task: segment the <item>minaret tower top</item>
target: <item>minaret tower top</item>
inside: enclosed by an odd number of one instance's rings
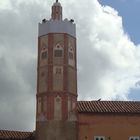
[[[52,8],[52,12],[51,16],[52,20],[62,20],[62,7],[60,3],[61,2],[57,2],[59,1],[57,0],[56,1],[53,5]]]
[[[57,0],[53,3],[51,10],[52,8],[51,17],[51,18],[47,20],[48,19],[43,19],[41,24],[40,22],[39,25],[39,37],[46,35],[50,33],[65,33],[70,35],[76,38],[76,29],[75,24],[73,19],[68,20],[67,18],[63,19],[62,14],[62,7],[59,1]]]

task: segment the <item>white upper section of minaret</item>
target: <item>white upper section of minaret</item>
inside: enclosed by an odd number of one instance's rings
[[[71,19],[70,22],[68,19],[62,20],[52,20],[51,18],[51,20],[40,23],[39,24],[39,37],[45,35],[49,34],[50,33],[66,33],[74,37],[76,37],[76,29],[75,25],[76,26]]]
[[[40,22],[39,25],[39,37],[45,35],[49,34],[50,33],[66,33],[74,37],[76,37],[76,28],[74,22],[74,20],[73,19],[69,20],[67,19],[63,20],[62,17],[62,7],[60,3],[59,4],[58,0],[55,0],[57,1],[53,4],[52,8],[51,19],[49,20],[43,19],[41,24]]]

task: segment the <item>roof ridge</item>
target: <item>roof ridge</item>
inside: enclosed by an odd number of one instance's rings
[[[93,101],[78,101],[78,110],[79,114],[80,112],[87,113],[85,112],[90,113],[123,113],[136,114],[140,114],[140,101],[99,101],[95,100]]]
[[[33,133],[33,131],[25,131],[15,130],[11,130],[3,129],[5,130],[0,130],[1,131],[6,131],[11,132],[15,132],[28,133]]]
[[[108,100],[99,100],[101,101],[97,100],[89,100],[91,101],[85,100],[81,100],[77,102],[133,102],[138,103],[136,102],[140,103],[140,101],[121,101],[119,100],[120,101],[116,100],[115,101],[113,100],[114,101]]]

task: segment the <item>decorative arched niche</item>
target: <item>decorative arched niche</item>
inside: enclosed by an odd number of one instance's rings
[[[68,61],[69,65],[74,66],[75,64],[75,50],[73,44],[69,42],[68,49]]]
[[[54,100],[54,120],[61,120],[62,118],[62,100],[60,96],[58,95],[57,95]]]

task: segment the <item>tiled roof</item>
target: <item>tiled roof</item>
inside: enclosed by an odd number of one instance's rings
[[[24,139],[29,140],[33,139],[33,132],[27,132],[15,131],[1,130],[0,131],[0,139],[6,139],[4,140],[13,139],[26,140]]]
[[[78,112],[81,113],[123,113],[136,114],[140,114],[140,102],[136,101],[138,102],[130,101],[78,101]]]

